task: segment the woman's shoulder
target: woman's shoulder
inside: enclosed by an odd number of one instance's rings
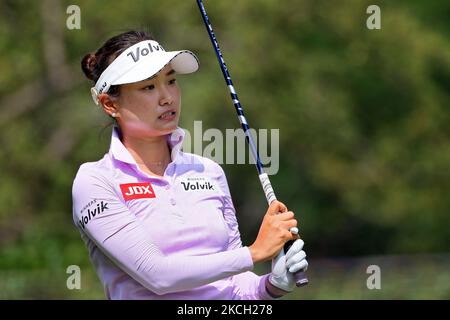
[[[82,180],[91,179],[95,179],[108,180],[108,178],[111,174],[111,167],[106,154],[103,158],[97,161],[87,162],[81,164],[78,169],[74,179],[74,185],[78,181]]]

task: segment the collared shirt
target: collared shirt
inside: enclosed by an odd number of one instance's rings
[[[152,176],[142,171],[121,141],[121,130],[116,125],[113,129],[110,151],[99,161],[81,164],[73,183],[73,218],[89,251],[90,259],[103,285],[108,299],[271,299],[265,288],[265,280],[268,275],[259,276],[251,272],[253,264],[249,248],[242,245],[235,212],[224,171],[218,164],[207,158],[181,151],[184,133],[180,127],[166,137],[171,151],[171,160],[162,177]]]

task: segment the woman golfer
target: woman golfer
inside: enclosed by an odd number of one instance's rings
[[[178,125],[181,109],[180,90],[176,81],[177,75],[195,72],[198,68],[198,60],[191,51],[167,51],[145,32],[131,31],[113,37],[94,53],[87,54],[82,60],[82,68],[86,76],[95,83],[91,91],[94,100],[106,114],[115,119],[109,152],[99,161],[81,164],[73,183],[73,218],[88,248],[91,260],[109,299],[274,299],[292,291],[295,286],[295,281],[292,273],[307,267],[302,241],[288,230],[298,224],[293,215],[281,202],[276,201],[268,208],[255,241],[251,246],[242,246],[234,208],[224,172],[218,164],[206,158],[181,151],[184,132]],[[251,272],[255,264],[274,258],[287,241],[297,239],[287,253],[283,270],[259,276]]]

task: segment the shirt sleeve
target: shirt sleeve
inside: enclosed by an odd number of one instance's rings
[[[248,271],[231,277],[234,287],[234,294],[236,299],[247,300],[273,300],[274,298],[269,295],[265,287],[266,278],[270,275],[268,274],[259,276],[252,272]],[[236,250],[242,247],[242,243],[235,211],[225,173],[221,167],[217,165],[219,172],[219,179],[218,184],[225,195],[223,201],[224,204],[223,209],[223,215],[228,227],[229,241],[228,250]]]
[[[145,231],[142,225],[123,203],[108,180],[98,172],[80,169],[74,181],[72,190],[74,222],[99,248],[106,255],[117,265],[145,287],[158,295],[188,290],[253,269],[253,263],[248,247],[242,247],[204,256],[165,256],[152,241]],[[86,216],[86,207],[93,203],[102,205],[102,213]]]

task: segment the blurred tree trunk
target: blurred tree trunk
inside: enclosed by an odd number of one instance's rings
[[[78,84],[79,80],[69,76],[73,73],[67,63],[64,40],[64,32],[65,24],[63,12],[60,1],[56,0],[42,0],[41,5],[40,16],[42,23],[42,45],[44,52],[46,71],[40,78],[23,85],[21,88],[7,96],[0,101],[0,126],[5,124],[13,120],[17,117],[36,108],[47,98],[56,93],[63,93],[69,90]]]

